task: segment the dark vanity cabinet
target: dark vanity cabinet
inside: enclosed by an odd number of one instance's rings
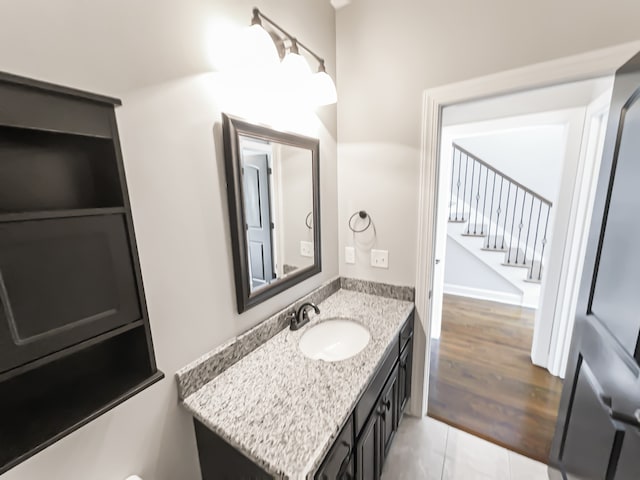
[[[372,378],[350,414],[336,439],[313,476],[314,480],[379,480],[388,454],[410,396],[411,368],[411,355],[413,342],[414,316],[413,311],[398,335],[387,349]],[[220,478],[273,478],[269,474],[198,420],[194,419],[199,458],[203,480],[212,480]]]
[[[374,378],[361,398],[353,414],[357,425],[364,425],[358,430],[356,452],[357,466],[356,479],[361,480],[378,480],[381,476],[384,464],[390,449],[401,418],[407,405],[411,389],[411,358],[413,341],[414,315],[412,314],[402,328],[399,337],[388,350]],[[370,401],[375,398],[374,403]]]
[[[414,314],[412,314],[402,328],[399,336],[387,350],[372,380],[363,393],[347,423],[347,428],[354,424],[354,445],[355,475],[350,470],[336,471],[329,468],[333,463],[333,452],[343,444],[344,428],[315,476],[315,480],[380,480],[385,460],[390,449],[401,418],[407,405],[410,394],[411,370],[411,356],[413,341]],[[343,456],[346,465],[350,465]]]
[[[351,416],[329,452],[326,456],[322,465],[316,475],[316,479],[321,480],[353,480],[355,477],[355,450],[353,418]]]
[[[0,440],[0,474],[149,385],[163,377],[156,368],[115,117],[118,100],[0,73]]]

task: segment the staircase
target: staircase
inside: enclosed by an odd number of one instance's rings
[[[454,143],[453,148],[451,176],[451,188],[448,219],[449,223],[448,233],[452,239],[458,242],[523,292],[524,297],[537,297],[544,270],[544,257],[549,235],[549,221],[552,203],[507,175],[499,171],[480,158]],[[537,285],[533,289],[521,282]]]

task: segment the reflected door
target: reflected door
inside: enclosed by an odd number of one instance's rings
[[[268,155],[264,154],[244,155],[243,172],[245,213],[251,281],[252,289],[268,284],[274,279],[271,229],[269,179]]]
[[[557,470],[552,471],[554,478],[573,479],[637,480],[640,476],[640,292],[640,197],[637,190],[640,185],[640,53],[617,72],[601,169],[576,317],[576,324],[551,459]]]

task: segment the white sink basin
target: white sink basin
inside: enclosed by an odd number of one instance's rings
[[[352,357],[364,349],[369,342],[371,337],[369,330],[357,322],[342,318],[335,318],[320,322],[305,332],[299,342],[299,347],[303,354],[310,359],[331,362],[339,361]]]

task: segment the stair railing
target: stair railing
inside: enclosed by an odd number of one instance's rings
[[[467,222],[466,235],[486,236],[485,249],[506,251],[505,264],[529,267],[528,280],[540,282],[542,274],[542,261],[547,240],[550,212],[553,205],[550,201],[494,167],[457,144],[453,143],[451,182],[451,198],[449,212],[449,222]],[[528,242],[533,239],[533,245]]]

